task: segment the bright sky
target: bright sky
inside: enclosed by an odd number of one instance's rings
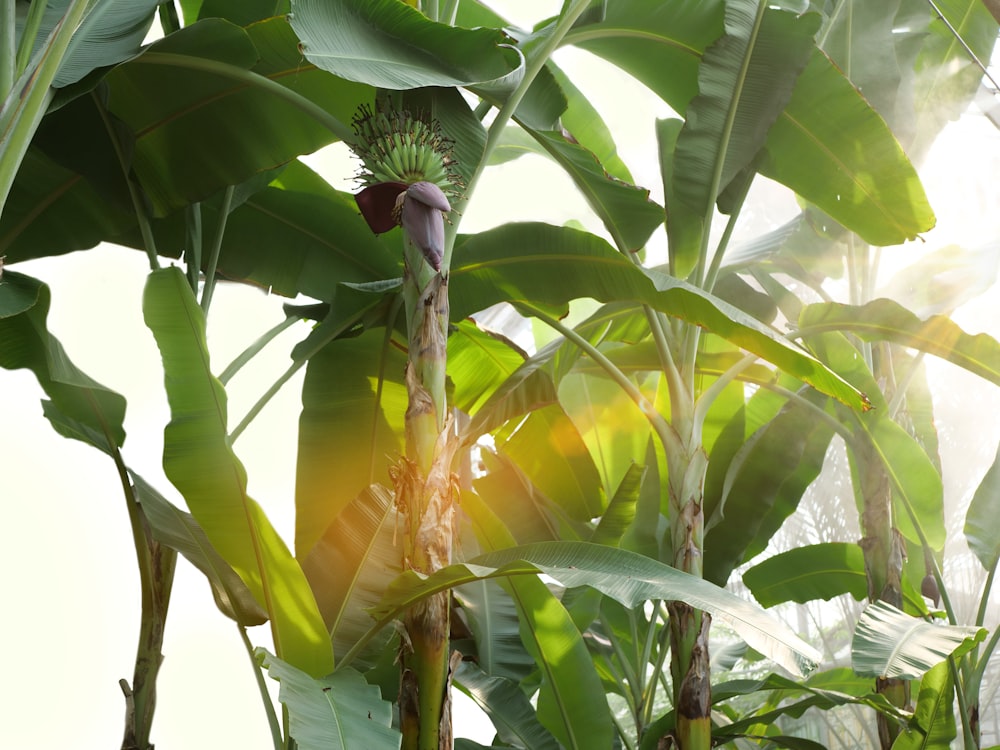
[[[125,708],[117,680],[131,677],[138,631],[139,589],[126,513],[113,464],[92,449],[54,434],[40,413],[41,390],[29,373],[2,371],[0,381],[5,395],[0,450],[4,505],[13,521],[0,527],[0,568],[3,572],[4,616],[0,618],[6,679],[0,682],[5,719],[0,725],[0,747],[104,749],[120,745]],[[140,303],[147,266],[142,253],[105,246],[98,250],[14,266],[49,283],[54,294],[49,324],[79,368],[128,397],[126,461],[180,506],[184,505],[160,470],[161,432],[168,419],[158,352],[142,321]],[[178,565],[168,625],[153,740],[159,748],[266,750],[272,746],[247,657],[234,625],[216,611],[203,577],[183,560]],[[922,172],[940,221],[921,243],[885,251],[904,256],[953,243],[973,248],[1000,240],[1000,133],[974,108],[938,141]],[[556,167],[535,156],[498,168],[481,187],[463,222],[463,230],[474,231],[516,218],[563,222],[573,217],[597,232],[599,225]],[[609,120],[625,160],[641,183],[660,194],[652,120],[668,110],[641,87],[584,53],[566,50],[558,58]],[[299,375],[284,390],[235,446],[250,475],[250,490],[287,540],[291,538]],[[973,378],[963,378],[944,392],[946,409],[970,429],[954,429],[953,459],[965,478],[951,485],[955,500],[965,496],[984,471],[1000,437],[1000,394]],[[222,285],[213,304],[208,334],[216,373],[256,337],[281,319],[281,300],[236,285]],[[304,325],[291,329],[228,388],[234,424],[287,365],[289,349],[308,331]],[[987,331],[1000,338],[1000,299],[994,291],[955,314],[969,332]],[[559,9],[559,1],[510,3],[512,19],[527,24]],[[313,165],[341,170],[340,179],[352,177],[354,165],[336,157],[310,160]],[[456,733],[488,744],[493,734],[471,728],[464,712]],[[257,645],[269,645],[266,625],[250,634]],[[742,230],[748,238],[760,229],[748,226]]]

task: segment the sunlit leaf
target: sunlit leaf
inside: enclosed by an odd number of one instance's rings
[[[929,670],[922,676],[914,714],[909,726],[893,743],[892,750],[949,750],[957,734],[954,705],[955,699],[955,687],[949,665],[942,662]]]
[[[907,615],[882,601],[869,605],[863,613],[856,628],[852,645],[852,665],[856,673],[874,677],[916,679],[951,655],[959,657],[988,636],[985,628],[936,624]]]
[[[363,675],[353,669],[342,669],[326,677],[315,678],[271,654],[259,647],[254,654],[272,678],[280,682],[279,699],[288,710],[289,733],[300,750],[351,750],[364,747],[373,750],[398,750],[401,744],[401,735],[392,726],[392,704],[382,699],[379,688],[367,683]]]
[[[372,485],[341,511],[301,561],[302,567],[316,598],[317,604],[330,633],[336,658],[345,654],[371,625],[372,621],[366,610],[377,603],[387,584],[402,571],[401,551],[395,545],[395,522],[397,512],[392,491],[380,485]]]
[[[657,561],[622,549],[583,542],[544,542],[505,549],[475,558],[466,563],[452,565],[427,578],[406,572],[394,582],[373,614],[378,619],[389,618],[406,606],[436,591],[473,580],[544,573],[566,587],[590,586],[630,608],[646,600],[681,600],[711,614],[714,619],[731,627],[751,646],[794,673],[811,670],[819,658],[818,653],[758,607],[702,579],[691,576]]]
[[[565,748],[578,750],[611,745],[614,730],[601,683],[595,671],[581,634],[566,610],[545,584],[536,577],[513,578],[499,580],[517,607],[522,644],[534,658],[541,677],[537,706],[537,716],[542,725],[550,731]],[[509,546],[513,541],[508,531],[486,504],[474,496],[464,506],[473,521],[480,544],[488,550]],[[395,585],[387,593],[391,598]],[[386,606],[384,599],[379,608]]]
[[[969,547],[987,571],[993,570],[1000,559],[1000,446],[996,457],[981,481],[971,501],[967,512],[964,530]]]
[[[837,303],[822,303],[805,307],[799,322],[800,328],[811,333],[832,330],[852,333],[867,341],[888,341],[938,356],[1000,386],[1000,342],[986,334],[971,335],[966,333],[946,315],[936,315],[924,320],[892,300],[877,299],[862,306],[854,306]]]
[[[213,546],[247,584],[260,605],[268,612],[275,647],[287,661],[314,675],[327,674],[334,666],[327,632],[302,570],[257,503],[247,493],[246,471],[232,449],[227,432],[227,402],[224,388],[211,372],[205,334],[205,318],[181,270],[175,266],[150,273],[142,301],[145,324],[152,330],[162,356],[171,421],[164,430],[164,472],[183,495],[191,512],[201,525]]]
[[[669,276],[650,270],[642,271],[596,236],[568,228],[532,223],[508,224],[467,239],[456,250],[451,276],[451,307],[453,319],[465,316],[497,302],[530,300],[532,305],[564,305],[572,298],[591,297],[600,301],[625,300],[643,302],[667,314],[705,328],[779,366],[788,373],[855,407],[864,408],[865,403],[858,393],[804,351],[780,338],[775,332],[739,310],[693,286]]]
[[[722,191],[740,171],[749,166],[764,143],[769,129],[789,101],[798,76],[805,66],[813,47],[813,38],[822,20],[819,14],[809,13],[800,15],[771,8],[759,12],[761,5],[755,0],[732,0],[726,3],[725,34],[704,51],[699,69],[699,92],[685,111],[686,122],[677,139],[673,179],[678,198],[703,217],[719,195],[710,193],[714,182],[715,191]]]
[[[296,550],[299,557],[306,556],[341,511],[371,484],[387,481],[389,464],[401,454],[403,416],[407,406],[406,390],[402,380],[406,356],[393,345],[385,346],[384,331],[374,330],[362,336],[333,341],[310,359],[302,392],[303,406],[299,421],[296,485]]]
[[[131,473],[138,501],[149,524],[154,539],[160,543],[176,550],[206,576],[211,587],[214,600],[220,611],[244,627],[259,625],[267,621],[267,614],[256,601],[245,583],[211,545],[204,531],[192,515],[181,510],[172,504],[138,474]]]

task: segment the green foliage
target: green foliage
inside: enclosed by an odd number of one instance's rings
[[[746,0],[567,0],[556,17],[519,30],[480,2],[181,0],[184,28],[167,18],[164,38],[140,50],[155,2],[51,2],[46,14],[21,19],[17,34],[39,20],[41,32],[20,45],[0,39],[0,254],[9,264],[115,242],[144,249],[154,269],[162,258],[182,258],[186,268],[152,270],[142,312],[161,352],[171,416],[164,434],[164,470],[192,512],[179,510],[121,462],[125,400],[77,371],[47,327],[48,287],[10,269],[0,279],[0,366],[31,369],[48,396],[43,412],[57,431],[111,454],[150,528],[133,527],[141,569],[144,539],[178,550],[207,577],[220,610],[244,627],[269,620],[277,657],[258,650],[259,661],[280,684],[289,737],[272,721],[275,746],[397,748],[402,743],[386,696],[401,683],[385,627],[436,592],[452,591],[453,646],[470,658],[446,674],[484,709],[503,744],[534,748],[654,748],[670,733],[683,750],[696,747],[667,701],[660,675],[678,676],[696,638],[669,625],[665,601],[690,603],[792,673],[809,672],[822,656],[758,607],[720,588],[736,568],[766,549],[819,473],[835,433],[844,438],[851,464],[883,471],[893,502],[893,528],[863,529],[863,544],[826,543],[795,548],[747,570],[743,579],[763,606],[869,591],[871,539],[901,535],[913,559],[934,569],[946,542],[934,406],[919,359],[930,353],[1000,386],[1000,343],[985,334],[970,336],[942,313],[989,284],[978,270],[944,291],[933,263],[918,267],[895,288],[921,287],[920,306],[871,297],[878,245],[898,244],[930,229],[935,219],[910,159],[971,96],[980,78],[957,39],[921,2],[776,4]],[[350,194],[336,189],[295,157],[356,136],[349,125],[360,105],[377,105],[433,118],[452,145],[461,185],[445,236],[448,298],[447,388],[461,458],[437,479],[461,485],[458,561],[426,576],[408,568],[395,537],[407,534],[405,500],[389,488],[414,456],[412,362],[423,357],[399,311],[414,270],[402,268],[402,231],[373,236]],[[957,734],[952,703],[962,709],[964,735],[996,637],[978,657],[985,630],[958,626],[946,596],[950,626],[933,625],[876,602],[867,609],[854,635],[855,675],[837,669],[797,681],[775,676],[716,684],[714,737],[797,749],[819,746],[781,728],[810,709],[861,704],[906,727],[894,747],[944,747]],[[216,274],[303,301],[295,313],[318,320],[265,400],[302,367],[293,554],[247,489],[246,471],[233,450],[224,386],[212,371],[204,322]],[[611,240],[570,226],[515,222],[460,236],[457,228],[490,164],[539,153],[565,172]],[[664,208],[635,182],[588,87],[550,59],[560,44],[591,51],[653,90],[677,116],[655,126]],[[799,218],[733,254],[728,246],[757,173],[790,187],[805,205]],[[562,334],[532,355],[468,317],[504,301]],[[984,478],[965,519],[968,544],[992,576],[997,564],[997,465]],[[943,14],[980,59],[988,59],[997,29],[979,0],[938,0]],[[858,675],[922,676],[916,711],[909,717]],[[667,268],[644,267],[646,244],[665,221]],[[852,305],[830,301],[826,282],[846,269]],[[906,611],[928,614],[908,575],[899,574]],[[794,339],[778,329],[779,313],[797,324]],[[806,306],[801,284],[824,297]],[[715,247],[718,214],[731,216]],[[200,305],[194,294],[203,271],[208,277]],[[697,561],[685,574],[681,543]]]

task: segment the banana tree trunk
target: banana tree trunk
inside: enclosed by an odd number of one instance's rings
[[[868,584],[868,597],[871,602],[883,601],[902,609],[901,580],[905,545],[892,521],[892,493],[886,470],[873,446],[864,441],[856,456],[863,504],[862,513],[862,529],[864,536],[861,541]],[[891,704],[904,709],[908,706],[910,698],[909,682],[905,680],[877,678],[876,688]],[[899,733],[899,725],[880,714],[876,717],[881,749],[889,750]]]
[[[671,651],[671,670],[676,721],[673,740],[681,750],[708,750],[711,746],[711,682],[709,644],[710,616],[681,601],[668,602]],[[674,567],[701,578],[704,534],[703,491],[709,458],[702,446],[689,438],[674,456],[668,453],[668,483],[670,522]]]
[[[407,233],[404,295],[408,320],[409,358],[405,375],[409,404],[405,417],[407,454],[398,464],[393,476],[399,513],[405,524],[403,566],[427,575],[451,563],[453,519],[456,496],[450,468],[457,443],[446,407],[445,387],[446,343],[449,308],[446,276],[430,267]],[[411,608],[404,617],[404,637],[401,646],[401,685],[399,703],[403,750],[450,750],[452,746],[450,699],[449,596],[447,592],[432,597]]]

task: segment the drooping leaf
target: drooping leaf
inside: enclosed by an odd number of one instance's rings
[[[272,678],[280,682],[279,700],[288,708],[289,733],[301,750],[351,750],[364,747],[373,750],[398,750],[402,739],[399,731],[392,727],[392,704],[382,699],[379,688],[367,683],[363,675],[352,669],[343,669],[322,678],[315,678],[259,647],[255,652],[256,657]]]
[[[749,166],[764,143],[769,129],[789,101],[796,81],[814,47],[813,38],[821,22],[820,14],[797,14],[764,6],[755,0],[732,0],[726,3],[725,34],[704,52],[699,68],[699,95],[692,100],[685,112],[686,122],[677,139],[673,179],[678,198],[703,217],[719,195],[740,171]]]
[[[877,299],[862,306],[854,306],[837,303],[823,303],[806,306],[799,321],[800,328],[812,332],[833,330],[852,333],[866,341],[888,341],[932,354],[963,368],[995,384],[1000,385],[1000,342],[986,334],[971,335],[966,333],[946,315],[936,315],[924,320],[892,300]]]
[[[51,295],[47,285],[31,277],[11,271],[4,271],[0,285],[0,367],[7,369],[30,369],[51,401],[46,410],[55,429],[65,436],[82,440],[107,453],[115,451],[125,441],[124,420],[126,403],[123,397],[93,380],[74,365],[60,343],[46,328]]]
[[[495,580],[481,580],[455,588],[453,594],[461,605],[476,644],[476,664],[489,675],[520,682],[535,670],[534,659],[526,651],[521,641],[517,608],[512,598]]]
[[[1000,445],[996,457],[981,481],[971,501],[967,512],[964,530],[969,547],[987,571],[993,570],[1000,559]]]
[[[418,11],[397,0],[375,0],[361,4],[343,0],[293,0],[290,22],[301,40],[304,54],[313,64],[342,78],[365,83],[376,87],[399,90],[429,86],[447,87],[500,82],[512,88],[523,74],[523,60],[500,31],[486,28],[472,30],[458,28],[430,21]]]
[[[476,493],[493,509],[517,543],[525,543],[560,539],[560,512],[554,502],[538,491],[520,468],[505,454],[482,450],[481,457],[487,473],[473,481]]]
[[[852,645],[852,663],[854,671],[860,675],[889,678],[916,679],[951,655],[960,657],[987,637],[987,629],[965,626],[940,625],[909,616],[881,600],[869,605],[863,613],[856,628]]]
[[[376,484],[369,487],[340,512],[301,561],[302,566],[332,639],[335,658],[343,656],[370,626],[372,621],[366,610],[377,603],[387,585],[402,569],[400,552],[395,543],[396,508],[392,491]]]
[[[675,278],[650,270],[642,271],[595,236],[569,228],[532,223],[508,224],[467,239],[456,250],[450,285],[452,318],[461,318],[497,302],[530,300],[532,305],[564,305],[571,299],[588,296],[600,301],[629,300],[646,303],[660,311],[705,328],[779,366],[782,370],[859,409],[866,406],[861,396],[807,353],[781,339],[771,329],[709,294]]]
[[[153,271],[148,278],[143,301],[144,320],[156,339],[163,361],[171,421],[164,430],[164,472],[182,495],[213,546],[241,577],[269,616],[275,647],[285,660],[311,674],[321,676],[334,668],[328,635],[303,572],[259,506],[247,493],[247,472],[231,448],[227,430],[227,404],[225,391],[210,369],[203,314],[181,270],[175,267]]]
[[[177,508],[140,476],[132,471],[131,475],[138,501],[150,526],[153,538],[160,543],[176,550],[206,576],[211,587],[214,600],[220,611],[244,627],[259,625],[267,621],[267,612],[262,609],[245,583],[211,545],[204,531],[192,515]]]
[[[370,485],[388,479],[388,465],[402,452],[402,423],[407,404],[406,390],[402,380],[406,356],[392,344],[386,347],[383,332],[375,329],[360,337],[332,341],[310,359],[302,392],[303,409],[299,419],[298,454],[296,481],[296,552],[303,558],[348,504]]]
[[[811,670],[819,658],[818,654],[783,625],[755,606],[706,581],[686,574],[660,562],[622,549],[580,542],[544,542],[497,551],[475,558],[466,563],[454,564],[427,578],[405,573],[394,582],[372,615],[380,620],[390,618],[402,608],[436,591],[473,580],[488,578],[545,573],[565,587],[590,586],[630,608],[648,599],[668,600],[679,599],[712,614],[713,618],[731,627],[751,646],[794,673]]]
[[[935,218],[916,172],[886,124],[823,53],[817,51],[799,78],[791,101],[768,135],[765,157],[760,166],[761,173],[787,186],[873,245],[894,245],[915,237],[934,226]]]
[[[589,540],[591,543],[618,546],[624,534],[635,519],[636,509],[645,468],[642,464],[632,463],[615,492]]]
[[[517,607],[522,644],[534,658],[541,677],[537,706],[537,718],[566,749],[583,750],[592,747],[610,747],[614,732],[611,716],[600,681],[595,671],[581,634],[564,607],[543,582],[536,577],[524,577],[499,581]],[[464,506],[473,521],[480,544],[489,550],[506,547],[514,541],[498,517],[478,497],[472,496]]]
[[[501,740],[515,746],[540,750],[557,750],[561,746],[552,735],[539,721],[534,708],[520,686],[512,680],[504,677],[490,675],[472,663],[463,661],[455,675],[456,683],[491,719]]]
[[[626,183],[608,175],[594,155],[582,146],[569,142],[559,133],[527,130],[549,155],[567,171],[593,211],[602,221],[620,250],[634,252],[643,248],[653,231],[663,222],[664,216],[662,208],[649,199],[649,191]]]
[[[858,545],[849,543],[829,542],[793,549],[776,555],[749,569],[743,575],[743,582],[762,606],[767,607],[786,601],[806,602],[818,599],[828,600],[847,592],[859,601],[867,595],[867,581],[864,569],[863,553]]]
[[[604,171],[612,177],[627,183],[633,183],[632,175],[620,157],[613,136],[599,113],[587,98],[564,73],[550,60],[545,69],[552,72],[567,101],[567,106],[560,119],[562,128],[571,135],[574,141],[594,155]],[[538,128],[530,123],[526,123],[531,127],[541,130],[554,128]]]
[[[733,569],[743,562],[761,552],[786,518],[794,512],[804,492],[820,473],[833,432],[832,428],[805,406],[792,402],[747,441],[729,466],[719,507],[721,519],[706,532],[704,574],[708,580],[724,585]]]
[[[988,244],[971,250],[957,245],[949,245],[921,256],[913,264],[894,273],[885,287],[879,292],[879,296],[896,300],[921,319],[937,314],[948,314],[965,303],[988,291],[995,284],[1000,268],[1000,255],[994,245]]]

